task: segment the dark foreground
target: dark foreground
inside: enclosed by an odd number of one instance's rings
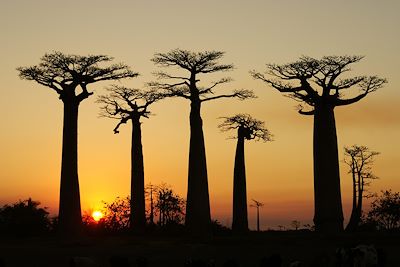
[[[393,267],[400,267],[400,233],[363,233],[351,235],[345,234],[338,236],[323,235],[309,232],[265,232],[263,233],[251,233],[245,236],[226,236],[216,237],[206,240],[193,240],[187,238],[151,236],[147,237],[141,236],[115,236],[74,238],[57,238],[53,236],[24,238],[0,238],[0,258],[5,262],[5,266],[35,266],[40,267],[49,266],[56,267],[69,266],[69,260],[73,257],[79,256],[92,258],[102,266],[111,266],[109,262],[110,258],[124,258],[129,260],[130,266],[137,266],[136,261],[143,258],[147,260],[149,267],[167,266],[176,267],[185,266],[185,261],[198,259],[215,262],[215,266],[223,266],[229,260],[234,260],[240,267],[258,267],[262,258],[278,253],[283,259],[282,267],[289,266],[291,262],[298,260],[303,262],[303,266],[333,266],[336,249],[340,247],[354,247],[361,244],[372,244],[383,252],[386,259],[386,266]]]

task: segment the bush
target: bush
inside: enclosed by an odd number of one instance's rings
[[[22,201],[21,200],[13,204],[9,205],[7,204],[0,208],[0,232],[7,234],[22,236],[45,233],[49,231],[51,226],[50,220],[48,216],[50,214],[46,211],[46,207],[40,209],[40,202],[34,201],[30,198]]]
[[[367,218],[367,223],[371,225],[376,225],[378,229],[391,230],[400,229],[400,192],[392,192],[391,190],[382,191],[382,194],[375,199],[371,204],[371,209],[368,213]]]

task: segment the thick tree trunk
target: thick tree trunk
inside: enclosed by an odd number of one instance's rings
[[[185,224],[190,234],[203,236],[211,233],[211,222],[209,198],[208,184],[206,160],[205,148],[201,117],[200,112],[201,103],[198,99],[191,102],[190,121],[190,141],[189,156],[188,179],[188,186],[186,211]]]
[[[341,199],[340,181],[337,140],[334,113],[333,107],[326,104],[320,104],[315,107],[314,124],[313,152],[314,162],[314,198],[315,209],[314,222],[316,231],[325,232],[339,232],[343,230],[343,215]]]
[[[244,150],[244,143],[245,139],[239,127],[238,134],[238,138],[235,159],[234,172],[233,195],[233,213],[232,230],[236,232],[244,232],[248,231],[248,221],[247,204],[246,181],[245,163]]]
[[[78,176],[77,155],[77,144],[78,112],[79,102],[74,100],[64,101],[63,139],[62,148],[61,181],[60,188],[59,217],[59,226],[62,233],[79,233],[81,226],[81,214],[80,197]]]
[[[133,231],[140,232],[144,230],[146,221],[145,214],[145,207],[144,184],[144,168],[142,147],[141,136],[141,124],[139,120],[139,116],[132,118],[132,133],[131,156],[131,199],[130,206],[131,210],[130,217],[130,224]]]

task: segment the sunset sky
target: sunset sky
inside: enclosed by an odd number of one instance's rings
[[[346,0],[289,0],[213,1],[153,0],[147,1],[109,0],[0,0],[0,78],[0,205],[31,197],[48,207],[52,214],[56,214],[58,207],[61,155],[62,121],[62,104],[55,92],[34,82],[20,80],[16,68],[38,64],[46,52],[59,51],[69,54],[103,54],[113,56],[116,62],[124,62],[141,74],[138,78],[122,81],[125,86],[143,88],[145,83],[154,80],[152,72],[161,70],[150,61],[155,52],[166,52],[175,48],[197,51],[216,50],[227,52],[220,63],[235,64],[234,71],[202,77],[200,84],[230,75],[235,81],[220,88],[222,92],[240,88],[252,89],[259,98],[245,101],[226,99],[204,103],[202,110],[207,157],[212,217],[225,224],[231,224],[233,169],[235,140],[229,139],[230,134],[218,131],[219,117],[245,113],[264,121],[274,136],[274,142],[246,142],[247,191],[249,200],[255,199],[265,204],[261,211],[262,229],[275,228],[280,224],[288,226],[291,220],[299,220],[302,224],[313,223],[312,116],[300,116],[295,110],[296,103],[248,74],[250,70],[264,71],[266,63],[288,63],[304,55],[320,58],[325,55],[365,55],[361,62],[352,66],[353,75],[376,75],[387,78],[390,83],[356,104],[335,109],[340,159],[343,160],[343,147],[355,144],[364,145],[380,153],[372,170],[381,179],[373,182],[370,191],[377,192],[384,189],[400,190],[399,166],[400,162],[400,33],[400,0]],[[112,134],[116,121],[99,117],[99,105],[95,101],[111,83],[103,82],[88,87],[96,93],[81,104],[79,118],[79,150],[78,160],[82,211],[102,207],[101,201],[112,201],[115,197],[128,195],[130,190],[130,125],[123,125],[118,135]],[[189,103],[183,99],[168,99],[155,104],[151,109],[155,115],[143,121],[142,127],[146,183],[169,183],[181,196],[186,197],[189,142]],[[342,199],[346,219],[350,214],[351,178],[347,173],[347,166],[341,162]],[[250,228],[255,229],[255,209],[249,208]]]

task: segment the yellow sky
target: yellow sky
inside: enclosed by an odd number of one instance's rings
[[[354,74],[376,74],[390,80],[384,88],[352,106],[337,108],[336,113],[340,158],[345,145],[360,144],[382,153],[376,160],[374,171],[381,179],[373,183],[372,191],[387,189],[400,190],[399,169],[400,104],[399,54],[400,38],[398,32],[400,3],[396,1],[309,1],[207,1],[196,2],[179,0],[161,1],[105,1],[3,0],[0,11],[0,70],[1,76],[0,99],[0,205],[31,196],[57,212],[61,154],[62,104],[54,92],[33,82],[19,80],[16,67],[37,64],[43,54],[54,50],[78,54],[106,54],[124,62],[140,73],[140,77],[123,83],[128,86],[143,88],[144,83],[153,79],[151,72],[158,70],[150,60],[155,52],[166,52],[177,47],[197,51],[213,49],[227,51],[222,63],[233,63],[236,70],[211,77],[231,76],[235,81],[221,90],[240,88],[253,89],[259,98],[247,101],[225,100],[205,103],[202,110],[207,154],[212,215],[223,223],[230,223],[233,166],[235,141],[226,139],[229,135],[217,131],[218,117],[246,112],[264,121],[275,137],[275,141],[264,143],[250,142],[246,144],[246,157],[249,200],[253,198],[265,203],[262,212],[263,228],[286,224],[295,219],[305,223],[311,223],[313,212],[312,154],[312,118],[298,115],[294,107],[297,103],[250,77],[249,70],[263,70],[265,63],[288,63],[303,55],[313,56],[354,54],[367,56],[358,64],[353,66]],[[113,135],[115,121],[98,118],[99,107],[95,95],[81,104],[79,119],[79,173],[82,205],[84,210],[101,206],[101,200],[110,201],[115,197],[128,195],[130,186],[130,125],[123,126],[119,135]],[[170,99],[155,104],[152,109],[156,115],[143,122],[143,139],[146,182],[158,183],[167,182],[182,196],[186,196],[189,132],[188,115],[189,103],[180,99]],[[341,164],[342,196],[347,217],[351,193],[351,183],[345,165]],[[90,89],[97,95],[102,94],[107,83],[93,85]],[[255,209],[250,209],[250,226],[254,228]]]

